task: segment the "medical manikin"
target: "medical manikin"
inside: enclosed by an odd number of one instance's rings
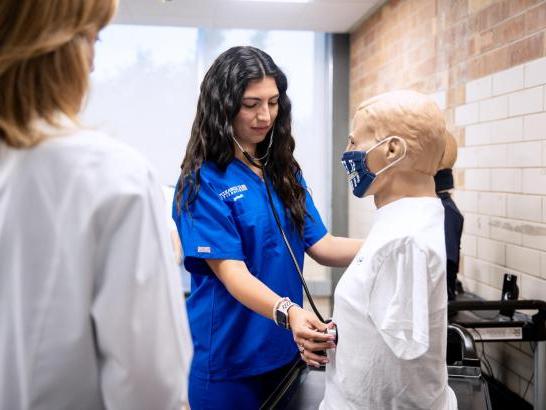
[[[336,287],[333,318],[340,336],[336,349],[328,351],[329,363],[326,368],[326,392],[320,409],[422,409],[433,410],[456,409],[456,398],[447,383],[447,369],[445,361],[447,324],[446,259],[444,232],[444,208],[436,195],[433,177],[437,170],[445,148],[445,122],[437,105],[424,95],[410,91],[398,91],[377,96],[362,103],[355,115],[347,149],[341,160],[348,173],[353,194],[358,197],[373,196],[377,208],[374,224],[364,244]]]
[[[462,284],[457,283],[457,274],[459,270],[460,250],[461,237],[464,223],[464,218],[451,197],[451,191],[454,187],[454,180],[452,172],[453,167],[457,158],[457,143],[452,133],[446,132],[446,145],[444,154],[441,160],[439,170],[434,177],[436,193],[441,200],[445,211],[445,220],[444,224],[445,232],[446,249],[447,265],[447,284],[448,300],[454,300],[458,291],[462,291]]]

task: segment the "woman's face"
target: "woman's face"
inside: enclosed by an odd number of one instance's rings
[[[278,105],[279,93],[274,77],[264,77],[263,79],[253,80],[249,82],[243,96],[240,110],[234,120],[233,125],[235,136],[241,145],[250,152],[254,152],[256,144],[262,142],[273,125],[278,113]]]

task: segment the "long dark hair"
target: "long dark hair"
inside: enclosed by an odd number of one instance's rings
[[[287,210],[292,221],[299,232],[303,233],[305,210],[305,190],[298,181],[302,170],[293,155],[295,144],[291,131],[291,102],[287,95],[287,77],[268,54],[257,48],[246,46],[230,48],[217,58],[207,72],[201,85],[196,115],[182,165],[176,196],[177,205],[179,210],[184,206],[188,207],[196,198],[200,185],[199,170],[204,161],[210,161],[224,171],[235,156],[233,122],[241,107],[241,102],[246,88],[250,81],[273,77],[279,92],[278,111],[274,126],[274,138],[266,168],[267,175]],[[260,157],[265,154],[271,137],[270,134],[257,146],[255,156]]]

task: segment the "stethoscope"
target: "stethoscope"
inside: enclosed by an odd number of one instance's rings
[[[309,291],[304,277],[293,250],[288,240],[281,223],[280,218],[274,204],[268,180],[266,169],[269,159],[270,148],[272,147],[274,132],[274,125],[272,128],[269,144],[265,154],[259,158],[254,158],[247,152],[246,152],[235,138],[234,139],[236,143],[249,163],[262,170],[264,183],[265,185],[269,204],[275,220],[292,261],[297,271],[305,293],[313,311],[322,323],[327,324],[331,322],[331,318],[325,320],[317,308]],[[336,336],[334,341],[337,346],[338,340],[338,335],[337,328],[335,325],[332,327],[327,329],[326,333]],[[263,165],[258,162],[263,160],[265,158],[265,162]]]

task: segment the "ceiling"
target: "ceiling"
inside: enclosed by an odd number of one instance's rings
[[[306,2],[299,0],[256,1],[242,0],[121,0],[115,23],[126,24],[160,25],[212,28],[228,28],[274,30],[307,30],[323,32],[350,32],[356,24],[369,15],[386,0],[313,0]]]

